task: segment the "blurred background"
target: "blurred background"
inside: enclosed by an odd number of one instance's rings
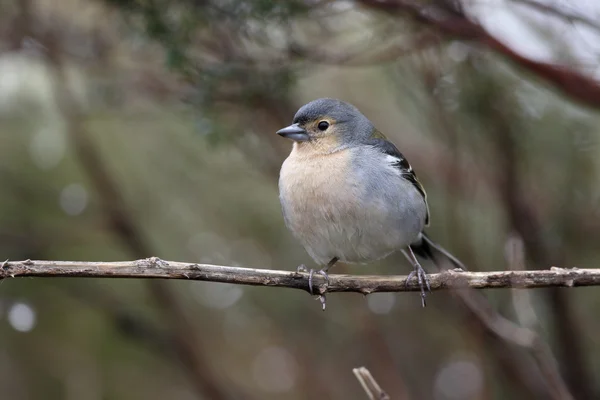
[[[290,123],[299,106],[318,97],[336,97],[354,104],[403,150],[428,192],[432,217],[429,234],[476,271],[555,267],[595,268],[600,261],[599,110],[600,7],[596,1],[488,0],[273,1],[267,0],[0,0],[0,258],[107,261],[157,257],[168,260],[287,270],[312,261],[283,225],[277,193],[278,170],[292,146],[274,132]],[[521,346],[505,339],[450,292],[434,292],[423,310],[417,293],[330,294],[326,313],[306,292],[210,283],[103,279],[26,279],[0,280],[0,391],[2,399],[132,400],[253,399],[367,399],[351,370],[364,364],[393,399],[493,399],[600,398],[600,291],[596,288],[485,291],[489,304],[503,316],[540,335],[536,346]],[[336,273],[405,274],[411,270],[401,255],[367,266],[335,266]]]

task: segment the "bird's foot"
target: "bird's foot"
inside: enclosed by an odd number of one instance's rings
[[[324,311],[326,307],[326,299],[325,294],[327,291],[327,287],[329,284],[329,277],[325,269],[317,270],[316,274],[322,275],[325,279],[325,287],[322,291],[322,293],[319,293],[317,298],[321,303]],[[299,273],[302,272],[309,272],[309,292],[311,295],[315,295],[313,284],[313,277],[315,273],[314,269],[308,270],[305,265],[301,264],[303,265],[298,266],[296,271]]]
[[[317,274],[322,275],[325,279],[325,287],[323,291],[323,295],[327,290],[327,288],[329,284],[329,277],[325,270],[323,269],[316,272]],[[313,287],[312,278],[313,280],[314,271],[312,268],[309,273],[309,289],[311,294],[314,294]]]
[[[421,298],[422,306],[426,308],[426,293],[425,288],[427,288],[427,291],[431,292],[430,282],[426,272],[421,266],[419,263],[414,265],[414,270],[410,272],[407,278],[406,282],[406,286],[408,286],[408,282],[414,277],[416,276],[420,287],[421,293]]]
[[[325,286],[322,292],[322,293],[319,294],[317,298],[320,302],[322,306],[322,310],[325,311],[326,307],[326,296],[327,288],[329,284],[329,277],[325,270],[324,271],[323,269],[316,272],[317,274],[322,275],[325,279]],[[313,289],[312,279],[313,277],[314,271],[312,268],[309,273],[309,289],[311,294],[314,294]]]
[[[309,291],[311,295],[315,295],[313,288],[313,277],[315,273],[315,271],[316,270],[312,269],[308,270],[305,265],[301,264],[303,265],[298,266],[296,271],[299,273],[304,272],[308,272],[309,274]],[[317,274],[321,275],[325,278],[326,282],[326,286],[324,292],[326,292],[327,285],[329,284],[329,277],[325,269],[320,269],[322,270],[316,271]]]

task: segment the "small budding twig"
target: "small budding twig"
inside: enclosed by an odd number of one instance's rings
[[[369,398],[369,400],[390,400],[389,395],[381,388],[377,382],[373,377],[368,369],[364,367],[360,367],[358,368],[354,368],[352,371],[356,377]]]

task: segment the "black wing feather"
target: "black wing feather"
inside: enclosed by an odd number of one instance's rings
[[[384,138],[380,132],[377,131],[376,137],[371,138],[367,143],[384,153],[400,160],[392,165],[398,168],[401,172],[403,177],[414,185],[415,187],[423,197],[427,210],[425,223],[427,227],[429,224],[429,210],[427,200],[427,195],[423,187],[419,181],[414,171],[408,161],[394,144]]]

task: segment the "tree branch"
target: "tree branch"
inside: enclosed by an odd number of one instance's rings
[[[433,28],[441,33],[458,39],[477,43],[505,57],[526,70],[546,80],[572,99],[588,106],[596,108],[600,108],[600,82],[570,67],[535,60],[519,53],[489,33],[482,25],[468,17],[460,8],[450,9],[446,2],[441,2],[441,6],[423,6],[422,2],[406,0],[361,0],[360,3],[368,7],[386,12],[393,15],[404,15]]]
[[[587,17],[581,13],[575,12],[566,8],[555,5],[543,3],[537,0],[512,0],[513,3],[522,5],[547,14],[560,19],[573,23],[579,23],[599,33],[600,33],[600,24],[592,19]]]
[[[154,257],[135,261],[109,262],[57,261],[6,261],[0,264],[0,280],[10,277],[85,277],[108,278],[154,278],[195,280],[247,285],[294,288],[309,291],[308,282],[308,274],[290,271],[259,269],[180,262],[166,261]],[[600,269],[566,269],[553,267],[549,270],[516,271],[472,272],[457,270],[449,270],[429,275],[431,290],[467,287],[475,289],[504,288],[525,288],[589,286],[600,285]],[[347,275],[330,275],[326,292],[356,292],[361,293],[419,291],[420,287],[415,277],[407,282],[407,276]],[[320,293],[325,291],[325,281],[322,276],[315,274],[313,280],[317,289]]]

